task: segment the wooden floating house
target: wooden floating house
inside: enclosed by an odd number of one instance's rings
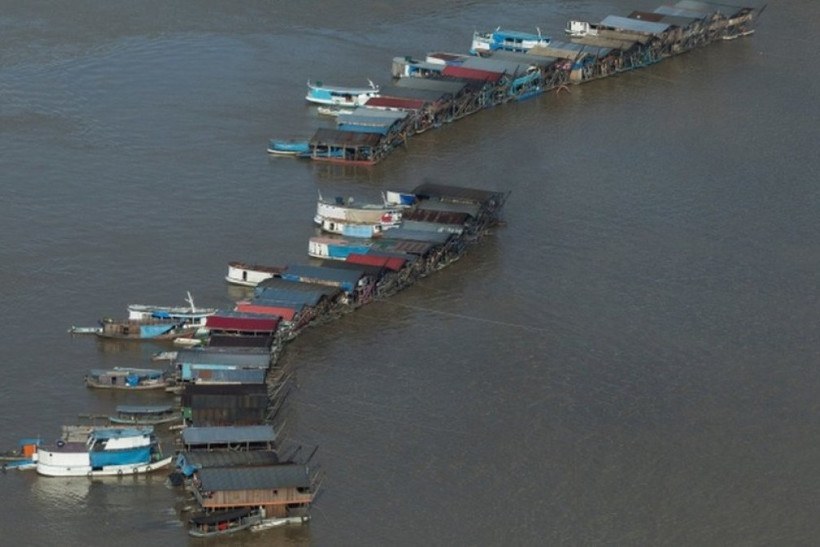
[[[181,395],[181,412],[183,420],[189,425],[198,427],[236,425],[249,425],[264,424],[269,416],[273,402],[269,398],[269,390],[266,384],[197,384],[189,383],[184,386]]]

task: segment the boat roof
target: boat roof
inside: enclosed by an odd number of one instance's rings
[[[134,437],[140,437],[153,433],[153,428],[107,428],[94,428],[91,433],[96,439],[116,439]]]
[[[498,28],[493,31],[479,34],[488,34],[493,36],[514,38],[527,39],[547,39],[549,38],[537,33],[533,33],[513,30],[509,30]]]
[[[276,440],[277,435],[272,425],[252,425],[248,426],[226,426],[204,427],[188,427],[182,430],[181,434],[184,444],[189,445],[233,443],[247,443],[272,442]]]
[[[116,405],[116,413],[135,414],[161,414],[173,411],[174,407],[173,405]]]
[[[311,487],[308,467],[300,464],[278,464],[280,465],[249,467],[245,468],[204,468],[196,472],[201,482],[201,489],[209,492],[246,490],[268,490],[280,488],[307,488]]]
[[[158,377],[163,375],[165,371],[158,369],[142,369],[122,367],[116,367],[112,369],[90,369],[90,375],[95,376],[129,376],[134,375],[142,377]]]

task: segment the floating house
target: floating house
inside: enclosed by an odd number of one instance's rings
[[[189,383],[184,386],[181,395],[181,414],[187,424],[200,427],[234,425],[249,425],[264,424],[269,417],[271,404],[268,393],[268,387],[264,384],[197,384]]]
[[[242,450],[274,450],[277,436],[272,425],[249,425],[247,426],[232,426],[188,427],[182,430],[181,435],[182,443],[185,451],[228,449],[237,451]]]

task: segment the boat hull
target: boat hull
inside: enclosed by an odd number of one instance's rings
[[[85,476],[89,477],[118,476],[145,474],[166,468],[170,465],[173,460],[173,456],[168,457],[154,462],[144,463],[104,466],[98,469],[93,468],[89,465],[52,465],[39,461],[36,466],[37,473],[44,476],[57,477],[74,477]]]

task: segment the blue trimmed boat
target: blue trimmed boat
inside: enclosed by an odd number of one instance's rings
[[[286,140],[278,139],[271,139],[268,145],[267,152],[272,155],[291,156],[301,156],[310,153],[310,148],[309,141],[305,140],[294,140],[290,139]]]
[[[494,51],[507,51],[521,53],[525,53],[534,47],[547,47],[550,43],[551,39],[542,35],[539,28],[536,34],[507,30],[503,30],[499,27],[491,32],[474,32],[471,46],[470,53],[474,55],[487,55]]]
[[[307,83],[308,91],[305,98],[308,102],[325,105],[348,106],[360,106],[365,104],[369,99],[378,95],[380,91],[380,87],[368,79],[369,87],[352,87],[332,86],[324,85],[320,80],[313,85],[309,80]]]
[[[57,477],[88,476],[120,476],[147,473],[169,466],[174,456],[163,457],[159,443],[153,433],[153,427],[141,428],[92,428],[84,442],[58,440],[54,446],[40,447],[37,453],[36,472],[41,475]]]

